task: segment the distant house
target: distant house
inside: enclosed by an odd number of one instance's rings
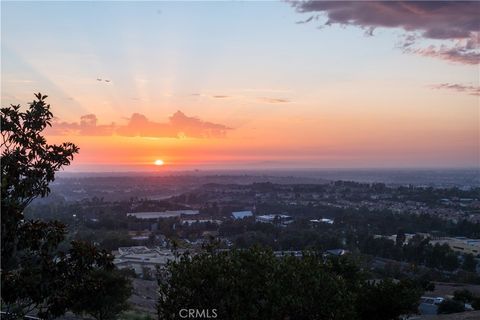
[[[220,220],[208,219],[183,219],[181,222],[182,225],[187,225],[189,226],[196,223],[201,224],[209,223],[218,225],[222,224],[222,221]]]
[[[200,211],[196,210],[166,210],[168,211],[154,212],[143,212],[127,213],[127,216],[133,216],[137,218],[138,219],[158,219],[165,218],[180,217],[183,215],[188,215],[186,216],[194,215],[198,215]]]
[[[480,239],[472,239],[464,237],[444,237],[446,238],[441,238],[437,240],[432,240],[429,242],[433,245],[438,244],[443,245],[441,244],[446,244],[454,251],[466,254],[472,254],[477,257],[480,253]]]
[[[334,222],[334,220],[332,219],[323,218],[321,219],[314,219],[310,220],[310,222],[315,223],[320,223],[333,224]]]
[[[156,267],[164,265],[169,261],[175,259],[174,254],[169,250],[158,248],[148,248],[144,246],[135,246],[131,247],[120,247],[117,252],[114,253],[114,260],[113,262],[117,268],[122,269],[126,268],[133,269],[137,275],[141,275],[143,271],[143,268],[149,268],[152,272],[156,271]]]
[[[291,216],[282,214],[270,214],[268,215],[262,215],[256,216],[256,222],[268,223],[272,223],[279,222],[279,223],[284,225],[293,222],[293,220]]]
[[[325,255],[330,256],[342,256],[349,252],[348,251],[344,249],[330,249],[332,250],[327,250],[325,251]]]
[[[252,211],[235,211],[237,212],[232,212],[232,216],[235,220],[242,219],[249,217],[252,217],[253,215]]]

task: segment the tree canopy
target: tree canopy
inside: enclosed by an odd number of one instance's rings
[[[43,134],[43,130],[52,124],[53,115],[46,101],[47,96],[38,93],[25,112],[19,104],[1,108],[1,210],[2,214],[1,225],[1,293],[3,318],[17,319],[32,311],[44,318],[48,319],[57,317],[69,310],[79,313],[88,313],[100,319],[109,319],[123,309],[131,289],[127,280],[114,268],[112,255],[85,242],[72,241],[67,251],[59,251],[59,244],[66,239],[66,226],[57,221],[30,220],[24,218],[24,210],[36,197],[46,197],[50,193],[49,185],[55,178],[55,172],[70,164],[79,149],[74,143],[66,142],[59,145],[49,144]],[[119,294],[111,294],[112,299],[96,299],[96,305],[84,304],[95,296],[112,289]],[[112,283],[116,283],[116,287],[112,287]],[[106,277],[101,279],[100,274]]]
[[[379,320],[395,319],[402,314],[415,313],[423,290],[413,282],[388,282],[370,283],[366,281],[364,275],[351,260],[343,258],[326,259],[323,255],[305,252],[302,257],[286,256],[277,258],[272,251],[257,248],[217,252],[212,250],[194,256],[184,255],[177,261],[170,262],[167,268],[160,273],[158,311],[160,319],[177,319],[181,309],[215,310],[219,319],[372,319],[372,315]]]

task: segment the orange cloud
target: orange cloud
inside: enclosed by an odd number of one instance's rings
[[[258,99],[260,100],[260,101],[274,104],[283,103],[287,103],[291,102],[290,100],[281,98],[274,98],[266,97],[262,97]]]
[[[85,115],[80,118],[80,122],[72,122],[72,123],[56,121],[52,127],[48,129],[47,134],[52,136],[59,135],[105,136],[109,136],[113,135],[131,137],[135,136],[160,138],[165,137],[171,138],[188,137],[196,138],[223,137],[230,128],[221,124],[217,124],[201,120],[195,117],[186,116],[183,112],[177,111],[170,117],[168,122],[157,122],[149,120],[146,116],[135,112],[128,120],[127,124],[121,125],[117,125],[113,123],[106,125],[99,125],[97,119],[96,115],[92,114]]]

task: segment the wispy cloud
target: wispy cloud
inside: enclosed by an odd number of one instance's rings
[[[245,89],[239,91],[246,93],[256,93],[255,95],[249,94],[211,94],[193,93],[189,96],[198,97],[205,97],[211,99],[219,99],[217,100],[231,99],[240,100],[252,103],[258,102],[258,101],[271,104],[289,103],[292,102],[291,99],[275,97],[276,94],[281,95],[284,93],[291,91],[280,90],[258,89]],[[265,96],[258,97],[257,94],[260,95],[263,92]],[[273,97],[268,96],[270,93]]]
[[[368,34],[373,34],[374,29],[379,27],[403,29],[408,35],[400,46],[405,52],[418,54],[464,64],[480,64],[480,47],[479,43],[480,31],[480,22],[478,18],[480,10],[480,2],[472,1],[357,1],[308,1],[291,1],[292,5],[296,8],[298,12],[315,14],[303,22],[309,22],[313,20],[317,20],[322,16],[326,17],[325,25],[339,24],[344,25],[354,25],[365,29]],[[442,45],[423,48],[414,48],[418,41],[426,39],[443,41]]]
[[[30,84],[35,82],[35,81],[27,79],[10,79],[5,81],[9,83],[20,84]]]
[[[118,125],[114,123],[108,124],[99,124],[96,115],[92,114],[85,115],[81,117],[79,122],[62,122],[57,120],[48,131],[48,135],[72,135],[95,136],[108,136],[113,135],[133,137],[132,136],[162,138],[160,137],[178,138],[182,137],[203,138],[215,138],[224,137],[230,128],[224,125],[201,120],[195,117],[189,117],[180,111],[176,111],[167,122],[157,122],[149,120],[146,116],[135,112],[131,117],[127,119],[127,123],[122,125]]]
[[[430,88],[435,89],[442,89],[454,91],[462,93],[466,93],[470,95],[479,96],[480,96],[480,86],[466,85],[451,83],[442,83],[440,84],[435,84],[430,86]]]
[[[291,102],[290,100],[281,98],[262,97],[261,97],[258,99],[263,102],[274,104],[284,103],[288,103]]]

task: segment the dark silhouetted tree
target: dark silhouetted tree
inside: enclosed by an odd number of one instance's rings
[[[128,291],[124,276],[114,269],[112,255],[83,242],[72,242],[70,248],[67,252],[58,251],[58,246],[65,238],[66,226],[56,221],[26,220],[23,211],[35,198],[47,196],[50,192],[49,183],[54,181],[55,173],[63,167],[69,165],[80,148],[69,142],[58,145],[48,144],[42,133],[47,126],[51,126],[53,115],[45,101],[47,97],[39,93],[26,111],[21,111],[19,104],[1,108],[1,214],[1,288],[2,310],[6,312],[1,318],[17,318],[33,310],[40,316],[47,319],[60,316],[75,306],[75,311],[81,312],[76,303],[102,294],[112,282],[98,281],[91,287],[96,293],[82,291],[86,283],[92,284],[92,277],[99,273],[105,272],[118,281],[124,290]],[[116,302],[97,299],[113,306],[123,305],[127,295],[114,295]],[[100,302],[95,305],[99,308],[106,306]]]
[[[417,312],[420,297],[424,290],[415,283],[408,281],[401,281],[396,283],[391,280],[384,280],[377,282],[366,282],[361,288],[358,293],[357,308],[359,314],[359,318],[363,320],[374,319],[397,319],[400,315],[413,314]]]
[[[9,107],[1,108],[1,133],[2,137],[1,148],[2,153],[1,160],[1,195],[2,199],[1,206],[2,211],[1,228],[2,252],[2,269],[7,270],[18,263],[18,255],[16,254],[20,244],[18,235],[21,228],[25,228],[23,212],[27,205],[36,198],[46,196],[50,191],[48,184],[54,180],[55,172],[65,166],[69,165],[79,148],[71,143],[64,143],[60,145],[49,145],[42,133],[47,126],[51,126],[53,115],[50,111],[50,106],[44,102],[47,97],[39,93],[34,96],[38,99],[33,101],[27,111],[22,112],[19,105],[13,105]],[[52,225],[51,231],[55,230],[57,235],[61,235],[64,231],[57,225]]]
[[[470,272],[476,272],[476,269],[477,263],[473,255],[471,254],[466,254],[465,256],[464,254],[464,259],[462,265],[462,269],[463,269]]]
[[[132,292],[131,282],[128,279],[120,275],[118,271],[94,270],[87,275],[81,285],[76,288],[75,296],[83,299],[73,300],[71,310],[78,314],[86,314],[91,316],[98,320],[110,320],[117,319],[119,314],[129,308],[127,301]]]
[[[400,228],[397,232],[396,237],[396,244],[397,246],[401,246],[405,243],[406,239],[406,237],[405,232],[401,229]]]
[[[159,319],[175,319],[182,308],[216,310],[219,319],[370,319],[384,320],[395,319],[401,315],[416,312],[420,297],[423,291],[421,287],[412,282],[403,282],[395,283],[387,281],[372,285],[365,281],[363,274],[349,258],[325,258],[321,255],[306,252],[302,257],[276,257],[272,251],[254,248],[244,250],[234,250],[226,252],[218,252],[212,250],[194,256],[184,255],[177,261],[170,262],[166,269],[159,273],[159,292],[158,311]]]
[[[464,303],[469,303],[474,300],[474,296],[472,292],[466,289],[461,289],[463,290],[455,290],[453,299]]]
[[[463,312],[465,311],[465,308],[464,303],[456,300],[446,299],[439,306],[437,312],[439,314],[447,314]]]

